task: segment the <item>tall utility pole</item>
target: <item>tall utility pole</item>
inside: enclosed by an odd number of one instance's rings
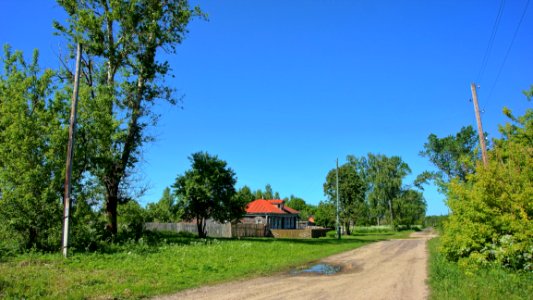
[[[72,164],[76,124],[77,110],[80,70],[80,66],[82,46],[79,42],[77,46],[77,51],[75,72],[73,92],[72,98],[69,131],[69,136],[66,163],[66,174],[64,188],[64,203],[63,226],[62,254],[65,258],[67,257],[69,230],[69,222],[71,198],[71,186]]]
[[[482,124],[479,109],[477,96],[477,92],[475,83],[471,83],[472,100],[473,100],[476,118],[477,124],[478,132],[482,154],[482,158],[484,165],[485,167],[488,163],[486,146]]]
[[[338,163],[338,159],[337,157],[336,164],[336,217],[337,235],[337,239],[341,239],[340,221],[339,216],[339,174]]]

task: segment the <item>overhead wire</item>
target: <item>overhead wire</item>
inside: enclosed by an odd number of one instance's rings
[[[503,60],[498,71],[496,78],[490,90],[489,95],[487,98],[489,101],[493,93],[495,87],[499,79],[502,72],[504,66],[510,53],[522,23],[526,14],[529,4],[530,0],[527,0],[526,4],[524,8],[520,19],[514,32],[512,37],[511,42],[508,47]]]
[[[490,57],[490,53],[492,49],[497,31],[498,31],[499,26],[503,12],[505,4],[505,0],[501,0],[500,3],[497,16],[493,25],[491,34],[485,51],[480,69],[478,73],[478,78],[477,76],[476,82],[479,82],[482,78],[484,72],[488,63]]]

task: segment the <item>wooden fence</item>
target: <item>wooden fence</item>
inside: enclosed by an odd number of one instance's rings
[[[326,228],[313,228],[309,227],[304,229],[272,229],[270,230],[272,234],[275,238],[313,238],[324,237],[326,236],[326,232],[330,230]]]
[[[235,224],[231,226],[231,231],[232,237],[262,237],[269,236],[269,232],[265,225],[263,224],[252,224],[238,223],[240,224]]]
[[[268,236],[269,233],[264,224],[241,224],[243,223],[235,224],[225,223],[223,224],[211,221],[208,221],[206,225],[207,236],[212,237],[263,237]],[[194,223],[183,222],[177,223],[145,223],[145,229],[152,231],[190,232],[188,233],[198,234],[197,225]]]

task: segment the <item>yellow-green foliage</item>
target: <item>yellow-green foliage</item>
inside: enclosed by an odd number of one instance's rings
[[[445,231],[442,237],[442,249],[448,258],[454,260],[461,260],[461,264],[472,265],[480,265],[495,262],[501,265],[517,269],[533,270],[533,157],[533,110],[529,110],[522,118],[512,118],[518,125],[508,124],[501,128],[504,138],[496,141],[494,147],[489,153],[489,162],[486,167],[479,163],[474,174],[470,175],[466,183],[453,179],[449,186],[448,197],[448,204],[453,213],[446,224]]]

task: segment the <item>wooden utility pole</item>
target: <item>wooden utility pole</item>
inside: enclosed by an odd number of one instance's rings
[[[474,108],[476,117],[478,132],[482,154],[482,159],[485,167],[488,163],[487,154],[485,139],[479,110],[477,95],[477,91],[475,83],[471,83],[472,100],[474,104]]]
[[[338,163],[338,159],[337,157],[336,164],[336,217],[337,235],[337,239],[341,239],[340,219],[339,216],[340,211],[339,208],[339,174]]]
[[[66,167],[66,174],[64,188],[64,203],[63,226],[62,254],[65,258],[67,257],[69,230],[69,222],[71,198],[71,186],[72,164],[75,135],[77,111],[78,95],[80,71],[80,66],[82,46],[79,42],[77,46],[77,51],[75,72],[73,92],[72,98],[69,131],[69,137],[67,150]]]

